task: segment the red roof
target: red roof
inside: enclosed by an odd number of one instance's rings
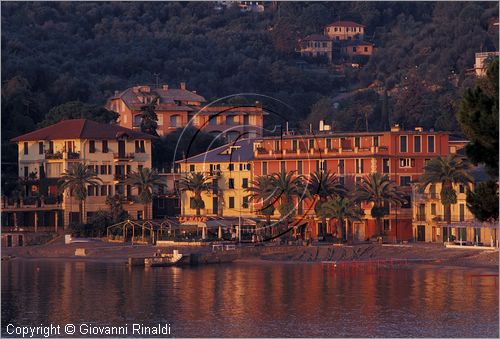
[[[70,120],[64,120],[57,123],[11,139],[12,142],[26,141],[49,140],[74,139],[96,139],[100,140],[113,139],[126,135],[130,138],[135,139],[151,139],[156,137],[144,133],[126,128],[113,124],[100,123],[85,119],[72,119]]]
[[[331,39],[327,36],[320,34],[311,34],[313,35],[309,35],[302,40],[304,41],[331,41]]]
[[[357,22],[349,21],[336,21],[326,26],[344,27],[365,27],[364,25],[356,23]]]

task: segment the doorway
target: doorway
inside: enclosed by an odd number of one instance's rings
[[[417,241],[420,241],[425,242],[425,225],[417,225]]]

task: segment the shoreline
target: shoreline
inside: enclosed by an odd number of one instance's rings
[[[233,255],[237,253],[236,262],[267,262],[300,263],[353,262],[381,261],[385,263],[392,260],[396,263],[403,261],[407,265],[442,267],[478,268],[499,271],[499,250],[462,249],[446,248],[439,244],[411,244],[403,246],[371,244],[345,245],[322,244],[315,246],[296,246],[282,245],[260,246],[246,246],[238,247],[235,251],[220,252],[220,255]],[[158,249],[163,253],[170,253],[175,249],[184,254],[201,253],[211,253],[213,249],[209,246],[178,246],[158,247],[150,245],[137,245],[110,243],[97,240],[93,241],[73,243],[66,245],[61,242],[34,246],[2,248],[2,262],[20,260],[60,260],[111,263],[126,263],[129,257],[136,258],[151,257]],[[80,256],[75,255],[76,249],[84,249],[86,255]]]

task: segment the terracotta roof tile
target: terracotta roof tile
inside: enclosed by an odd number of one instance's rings
[[[326,26],[344,27],[365,27],[364,25],[356,23],[357,22],[349,21],[336,21]]]
[[[47,140],[76,139],[115,139],[117,136],[125,134],[134,139],[151,139],[156,137],[144,133],[126,128],[113,124],[100,123],[85,119],[72,119],[70,120],[64,120],[54,124],[11,139],[12,142],[26,141]]]

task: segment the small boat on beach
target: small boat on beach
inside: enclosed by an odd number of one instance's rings
[[[169,266],[180,265],[186,256],[180,253],[175,249],[172,254],[164,253],[158,253],[153,257],[148,258],[144,258],[144,265],[150,267],[164,267]]]

